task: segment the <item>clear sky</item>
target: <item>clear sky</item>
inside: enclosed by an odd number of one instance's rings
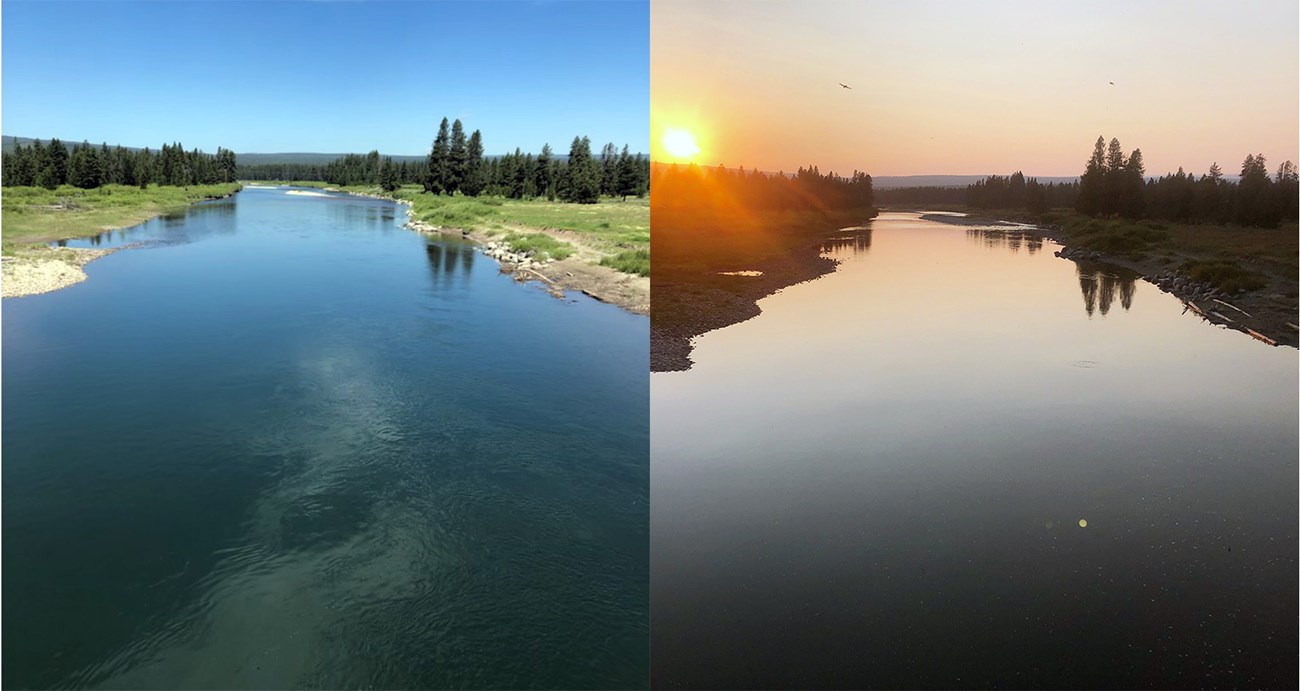
[[[155,147],[171,140],[212,152],[218,145],[239,152],[365,152],[375,148],[386,154],[426,154],[442,117],[462,118],[467,130],[481,129],[487,154],[521,149],[536,152],[545,143],[566,154],[574,135],[590,136],[595,150],[607,142],[648,150],[648,2],[88,2],[3,0],[0,126],[9,135]]]
[[[1295,0],[1234,2],[1105,0],[1084,2],[1010,1],[906,1],[689,2],[654,0],[651,4],[651,155],[656,160],[672,160],[661,144],[664,129],[683,128],[696,134],[702,164],[790,171],[811,164],[846,175],[859,168],[874,175],[1026,173],[1032,175],[1079,175],[1098,135],[1118,139],[1127,151],[1142,149],[1148,174],[1159,175],[1181,166],[1201,174],[1216,160],[1226,173],[1237,172],[1247,154],[1264,153],[1271,173],[1284,160],[1300,161],[1297,150],[1300,91],[1300,21]]]

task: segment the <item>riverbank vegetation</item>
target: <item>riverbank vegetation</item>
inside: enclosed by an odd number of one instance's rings
[[[57,240],[94,235],[107,229],[131,226],[168,212],[178,211],[195,202],[229,196],[241,188],[238,182],[182,187],[151,184],[144,187],[114,184],[87,189],[64,185],[52,190],[41,187],[7,187],[3,194],[3,240],[6,250],[12,250],[16,245],[46,243]]]
[[[472,197],[426,194],[419,185],[407,185],[390,192],[374,185],[354,185],[328,188],[353,193],[385,196],[411,204],[411,219],[426,226],[462,230],[508,243],[515,252],[535,251],[555,259],[576,256],[588,262],[643,276],[649,276],[650,224],[650,205],[648,199],[603,197],[596,204],[574,204],[535,199],[526,200],[487,196]],[[540,234],[550,240],[533,237]]]
[[[777,290],[833,271],[835,262],[820,255],[826,237],[841,228],[860,225],[877,215],[870,175],[858,171],[847,177],[821,173],[815,165],[788,175],[658,164],[654,167],[652,212],[655,228],[652,240],[654,298],[651,305],[651,371],[683,370],[690,367],[690,338],[758,315],[757,301]]]

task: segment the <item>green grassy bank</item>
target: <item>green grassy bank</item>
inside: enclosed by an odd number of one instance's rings
[[[165,213],[179,210],[194,202],[228,196],[242,187],[237,183],[180,187],[150,185],[146,190],[135,186],[112,185],[86,190],[66,185],[53,190],[36,187],[5,187],[1,193],[2,197],[3,243],[7,254],[17,247],[98,234],[107,229],[128,227]]]
[[[558,259],[574,256],[627,273],[648,276],[650,271],[650,207],[648,198],[603,198],[598,204],[580,204],[553,202],[542,200],[516,200],[493,197],[440,196],[423,193],[419,186],[407,185],[388,196],[412,202],[412,219],[434,226],[463,229],[507,242],[517,251],[533,250]],[[383,194],[377,186],[349,186],[335,189],[356,193]]]

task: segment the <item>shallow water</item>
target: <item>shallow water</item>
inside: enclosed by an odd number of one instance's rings
[[[456,239],[429,239],[401,228],[403,208],[363,197],[322,198],[253,189],[101,239],[99,245],[145,243],[87,265],[88,281],[55,293],[3,301],[3,664],[5,687],[272,688],[598,687],[645,686],[648,670],[648,320],[578,295],[562,302],[498,273],[496,263]]]
[[[1055,258],[1052,244],[1029,240],[1014,228],[980,229],[924,221],[911,214],[884,214],[864,230],[846,230],[823,248],[842,262],[836,272],[762,300],[760,317],[697,338],[692,371],[652,375],[652,685],[656,687],[1229,687],[1295,687],[1297,634],[1297,355],[1186,315],[1178,300],[1118,270]]]

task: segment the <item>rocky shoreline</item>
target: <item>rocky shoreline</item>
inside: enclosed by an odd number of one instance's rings
[[[395,202],[407,207],[408,219],[403,227],[430,236],[455,235],[475,243],[485,255],[497,261],[501,272],[509,274],[520,283],[536,282],[552,296],[563,299],[567,291],[579,292],[598,301],[609,303],[636,314],[650,315],[650,278],[623,273],[608,267],[588,263],[574,257],[558,260],[550,258],[540,259],[531,252],[514,252],[507,244],[493,240],[483,232],[457,228],[437,227],[409,217],[413,208],[412,202],[386,195],[325,188],[330,191]],[[535,232],[546,232],[538,228]]]
[[[1181,270],[1168,268],[1149,262],[1134,261],[1098,252],[1066,246],[1055,252],[1054,256],[1075,261],[1093,261],[1126,268],[1138,273],[1139,277],[1161,290],[1174,296],[1185,304],[1185,310],[1210,323],[1242,332],[1270,345],[1300,347],[1300,333],[1297,329],[1297,312],[1294,299],[1289,300],[1279,286],[1273,285],[1259,291],[1225,294],[1208,283],[1195,281]],[[1058,242],[1064,240],[1052,236],[1053,228],[1038,228],[1045,236]]]

